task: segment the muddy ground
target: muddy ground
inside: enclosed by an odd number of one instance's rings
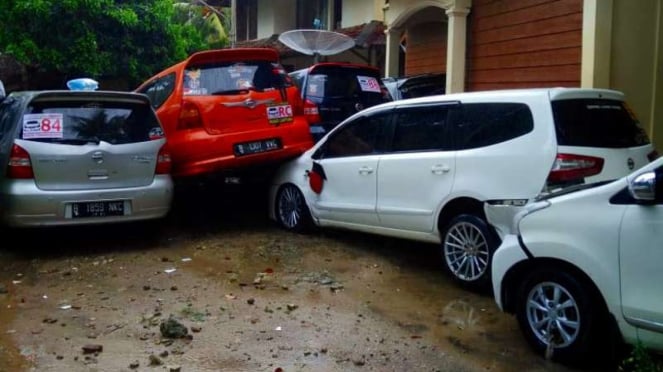
[[[264,200],[249,193],[207,193],[179,200],[173,214],[160,223],[68,228],[0,231],[0,297],[0,371],[477,371],[569,371],[534,355],[523,341],[514,318],[499,312],[490,296],[471,293],[456,286],[442,273],[435,246],[341,231],[317,231],[303,236],[282,231],[267,219]],[[170,318],[185,327],[186,335],[176,338],[164,337],[161,327]]]

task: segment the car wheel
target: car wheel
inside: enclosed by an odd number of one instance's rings
[[[311,217],[304,196],[296,186],[291,184],[286,184],[279,189],[276,200],[276,215],[278,223],[286,230],[297,232],[304,232],[311,224]]]
[[[598,303],[589,288],[570,274],[562,270],[536,269],[523,283],[518,294],[516,314],[520,327],[528,342],[537,352],[549,359],[568,364],[581,364],[591,356],[593,345],[597,345],[603,337],[597,333],[596,325],[601,315],[602,304]],[[610,322],[605,322],[606,328]]]
[[[442,250],[445,270],[457,281],[468,288],[481,291],[489,289],[491,281],[490,272],[490,265],[493,253],[497,244],[497,239],[484,220],[476,216],[468,214],[463,214],[452,219],[446,227],[442,236]]]

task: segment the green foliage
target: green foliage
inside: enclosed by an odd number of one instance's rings
[[[205,33],[190,22],[176,20],[177,16],[173,0],[2,0],[0,6],[0,53],[11,54],[21,62],[40,69],[64,74],[71,77],[84,76],[95,78],[104,77],[120,77],[129,79],[134,84],[143,80],[161,69],[185,58],[193,52],[210,48]]]
[[[659,358],[657,358],[650,353],[639,341],[633,348],[629,356],[624,359],[619,367],[619,372],[663,372],[663,361]]]

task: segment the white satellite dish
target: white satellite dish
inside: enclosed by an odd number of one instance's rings
[[[279,37],[279,41],[288,47],[301,53],[314,56],[316,63],[320,55],[332,55],[340,53],[355,46],[355,40],[348,36],[340,33],[331,31],[312,29],[300,29],[283,32]]]

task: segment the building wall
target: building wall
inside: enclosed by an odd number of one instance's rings
[[[469,36],[468,34],[467,91],[492,89],[557,86],[580,87],[582,34],[582,18],[583,0],[524,0],[516,1],[494,0],[473,0],[468,20]]]
[[[662,153],[663,146],[663,35],[661,22],[663,18],[663,6],[660,0],[614,0],[612,18],[612,42],[610,66],[610,87],[624,92],[630,105],[652,138],[654,145]]]
[[[429,22],[415,25],[408,28],[405,64],[405,75],[411,75],[427,73],[446,73],[446,62],[447,40],[446,23],[438,22]]]
[[[269,37],[274,34],[279,34],[288,30],[294,29],[296,24],[296,0],[258,0],[258,8],[257,39]]]
[[[341,27],[349,27],[369,22],[372,20],[382,20],[383,16],[381,6],[384,0],[343,0],[342,4],[343,8],[342,13]]]

